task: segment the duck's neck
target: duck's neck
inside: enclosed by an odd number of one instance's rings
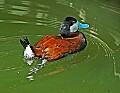
[[[79,35],[79,31],[75,31],[77,32],[71,32],[71,33],[67,35],[66,34],[62,34],[60,35],[64,38],[70,38],[75,37]]]

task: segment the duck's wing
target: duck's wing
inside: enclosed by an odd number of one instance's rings
[[[48,42],[50,43],[46,43],[46,46],[44,48],[44,53],[46,54],[43,56],[49,60],[55,60],[60,58],[69,54],[83,50],[83,47],[84,49],[86,45],[84,45],[85,41],[84,42],[84,38],[82,34],[79,35],[73,38],[58,39],[57,40],[55,39],[52,40],[52,39]],[[45,48],[46,47],[48,48]]]
[[[45,53],[44,52],[45,49],[49,47],[50,48],[50,46],[54,44],[55,35],[54,37],[54,35],[52,36],[48,36],[44,37],[41,41],[40,39],[37,43],[35,43],[33,47],[35,51],[35,55],[39,57],[43,57]],[[52,50],[52,49],[48,49],[51,50]]]
[[[55,60],[61,58],[63,55],[64,57],[64,54],[69,52],[69,47],[64,46],[60,46],[56,44],[54,44],[50,46],[45,49],[44,50],[44,58],[48,60]]]
[[[36,56],[44,58],[48,60],[54,60],[59,58],[63,56],[63,53],[69,51],[68,45],[69,47],[70,43],[67,41],[62,39],[58,36],[46,36],[46,37],[39,41],[34,45],[34,48]]]
[[[40,39],[37,43],[34,44],[34,48],[41,48],[42,45],[49,41],[49,40],[54,38],[56,36],[48,36],[44,37],[41,41]]]

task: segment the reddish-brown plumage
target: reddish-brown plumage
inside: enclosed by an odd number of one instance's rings
[[[81,47],[82,43],[85,43],[85,38],[82,33],[73,33],[75,32],[71,33],[71,37],[67,38],[64,38],[60,35],[56,36],[52,35],[53,36],[47,36],[45,37],[41,40],[36,43],[33,47],[34,51],[35,49],[35,54],[37,57],[41,57],[47,60],[55,60],[60,58],[66,55],[67,54],[73,53],[79,51]]]

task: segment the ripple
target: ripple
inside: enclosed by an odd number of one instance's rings
[[[17,10],[11,9],[12,10],[8,10],[8,14],[18,15],[21,16],[29,14],[28,13],[28,11],[24,10],[25,11],[21,10]],[[19,5],[19,7],[20,7],[20,6]]]
[[[99,35],[96,31],[98,30],[96,29],[93,27],[93,28],[88,29],[90,30],[86,30],[86,32],[83,32],[90,37],[90,41],[92,41],[93,45],[95,42],[97,47],[98,47],[97,51],[98,50],[95,55],[91,58],[88,60],[91,60],[95,58],[97,58],[95,57],[99,55],[99,51],[101,48],[98,46],[102,46],[102,48],[105,52],[107,54],[105,56],[109,58],[110,61],[112,58],[113,64],[114,75],[118,77],[120,80],[120,73],[117,71],[118,67],[117,67],[119,64],[118,65],[115,59],[117,57],[114,55],[114,51],[111,49],[109,45],[100,38],[99,39]],[[119,38],[118,40],[119,36],[119,34],[114,33],[114,34],[112,34],[110,33],[112,37],[117,41],[115,43],[118,47],[119,45]],[[118,38],[116,36],[113,35],[115,34],[118,35],[118,37]]]
[[[20,4],[13,3],[13,2],[9,4],[6,4],[6,2],[2,2],[1,0],[1,8],[5,9],[4,10],[3,14],[1,15],[6,15],[6,13],[11,16],[7,18],[0,18],[0,23],[4,23],[19,24],[27,24],[47,26],[55,28],[59,28],[60,22],[55,16],[54,18],[52,17],[48,14],[48,10],[50,7],[50,6],[42,4],[35,2],[33,3],[32,1],[22,0],[20,0],[22,1],[18,3]],[[23,17],[25,17],[27,16],[26,20],[25,18],[23,20]],[[9,8],[5,8],[5,6],[7,7]]]
[[[13,36],[9,37],[11,36],[8,37],[4,36],[0,36],[0,40],[6,40],[6,41],[11,39],[15,39],[13,40],[17,39],[18,41],[19,38],[28,37],[43,37],[45,35],[19,35],[17,36]]]
[[[31,3],[31,2],[26,0],[22,0],[21,3],[21,4],[29,6]]]
[[[113,12],[117,14],[120,14],[120,7],[115,6],[111,5],[109,4],[111,3],[108,3],[104,1],[105,2],[98,2],[101,4],[100,7],[106,10]]]
[[[86,12],[82,7],[79,11],[79,17],[83,19],[82,20],[84,23],[86,20]]]
[[[21,69],[26,65],[21,65],[23,66],[16,66],[3,68],[0,68],[0,72],[5,72],[14,70]]]
[[[110,32],[111,36],[114,38],[115,42],[115,43],[118,47],[120,44],[120,33],[113,31],[115,32]]]
[[[56,0],[56,3],[63,5],[70,6],[68,7],[74,8],[73,3],[69,1],[65,0]]]

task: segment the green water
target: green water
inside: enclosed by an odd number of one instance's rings
[[[119,0],[60,0],[0,0],[0,93],[120,93],[120,34],[120,4]],[[23,49],[19,42],[19,38],[28,37],[30,40],[31,44],[33,44],[46,35],[59,34],[59,28],[62,21],[66,16],[72,16],[82,21],[90,24],[90,29],[85,29],[79,30],[84,33],[87,39],[88,44],[85,50],[80,53],[77,53],[60,59],[51,63],[46,64],[45,68],[41,69],[37,74],[34,74],[34,81],[30,81],[26,78],[28,74],[30,68],[36,65],[40,61],[36,61],[32,66],[28,66],[28,65],[24,63],[23,56]]]

